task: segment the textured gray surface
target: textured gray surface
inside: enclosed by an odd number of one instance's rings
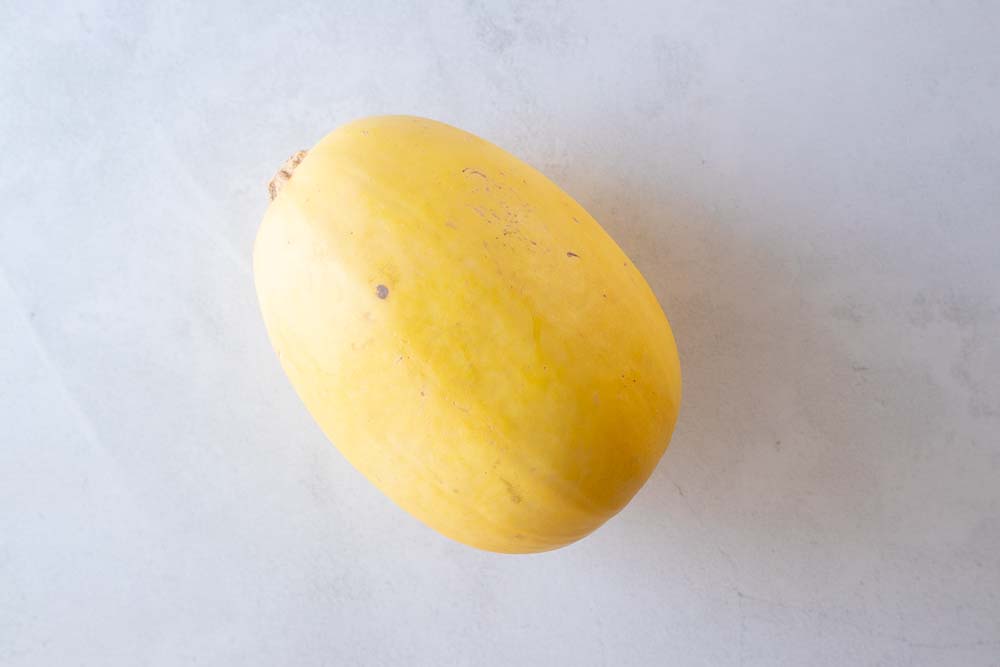
[[[547,3],[314,3],[35,3],[0,3],[0,319],[0,665],[33,665],[998,665],[1000,657],[1000,7],[992,2],[645,2],[625,10]],[[595,535],[567,549],[534,557],[502,557],[455,545],[416,523],[367,484],[321,436],[282,376],[256,309],[248,260],[269,177],[287,156],[347,119],[384,111],[432,116],[486,136],[542,169],[592,210],[646,274],[675,326],[685,373],[685,402],[673,444],[649,484],[623,513]]]

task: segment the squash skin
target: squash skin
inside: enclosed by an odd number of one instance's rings
[[[586,536],[623,508],[649,477],[669,442],[681,401],[681,377],[676,345],[666,317],[642,275],[585,209],[539,172],[489,142],[443,123],[407,115],[364,118],[336,129],[312,148],[267,210],[256,239],[253,263],[256,289],[269,336],[287,376],[322,430],[359,471],[404,509],[444,535],[476,548],[505,553],[530,553],[558,548]]]

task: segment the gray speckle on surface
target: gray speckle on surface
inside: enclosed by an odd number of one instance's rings
[[[387,287],[383,284],[379,284],[376,288],[376,294],[379,299],[385,299],[389,296],[389,291]]]
[[[370,2],[86,3],[5,3],[0,11],[0,153],[4,161],[0,261],[0,665],[50,665],[604,665],[951,665],[996,667],[1000,648],[1000,187],[1000,5],[994,2],[637,2],[609,11],[608,3]],[[442,539],[380,495],[326,440],[286,381],[261,321],[250,268],[254,237],[265,206],[262,189],[293,150],[314,144],[338,123],[377,112],[431,116],[477,133],[541,168],[601,222],[647,278],[675,328],[685,379],[683,406],[673,442],[658,470],[631,504],[599,531],[565,550],[525,558],[479,553]],[[581,298],[601,294],[599,286],[580,285]],[[524,504],[537,500],[518,480]]]

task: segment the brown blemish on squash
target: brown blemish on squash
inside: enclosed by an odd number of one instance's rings
[[[567,252],[566,255],[570,258],[579,258],[579,255],[573,252]]]
[[[509,496],[512,503],[518,504],[522,502],[522,498],[513,484],[504,478],[501,477],[500,480],[505,486]]]
[[[283,186],[291,180],[294,171],[301,163],[307,155],[307,151],[301,149],[291,156],[282,166],[268,184],[268,191],[270,200],[273,201],[278,195]]]
[[[389,291],[387,287],[383,284],[379,284],[376,288],[376,294],[379,299],[385,299],[388,297]]]

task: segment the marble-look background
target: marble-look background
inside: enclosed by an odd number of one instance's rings
[[[992,665],[1000,662],[1000,4],[986,1],[784,2],[526,2],[6,2],[0,11],[0,665],[262,665]],[[685,375],[685,403],[672,445],[653,478],[631,505],[598,533],[568,549],[532,557],[491,556],[451,543],[407,517],[354,472],[315,427],[280,371],[257,312],[248,261],[269,178],[285,158],[347,119],[386,111],[433,116],[492,139],[548,173],[601,220],[649,279],[676,329]]]

